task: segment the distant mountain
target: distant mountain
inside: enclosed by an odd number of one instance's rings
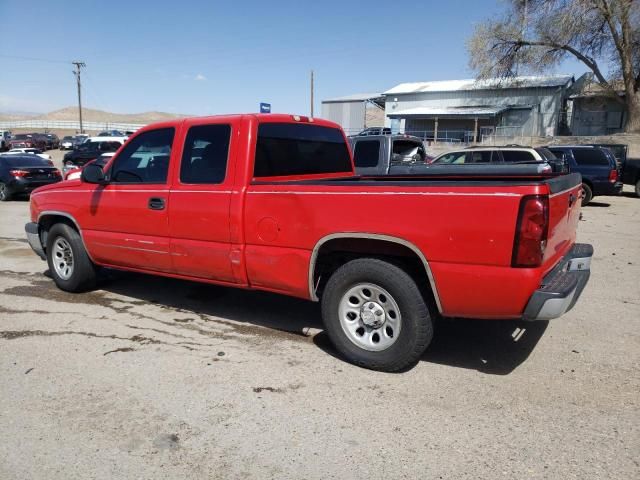
[[[90,122],[104,122],[135,123],[146,124],[159,121],[185,117],[189,115],[153,111],[149,112],[127,114],[108,112],[95,109],[83,108],[83,120]],[[67,107],[62,109],[53,111],[45,114],[30,114],[22,113],[18,114],[7,112],[8,113],[0,112],[0,120],[24,120],[28,119],[41,120],[78,120],[78,107]]]

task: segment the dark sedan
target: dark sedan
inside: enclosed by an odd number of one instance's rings
[[[61,172],[53,166],[46,160],[32,154],[20,155],[6,155],[0,155],[0,201],[9,201],[14,195],[21,194],[28,194],[36,188],[45,185],[58,182],[62,180]]]

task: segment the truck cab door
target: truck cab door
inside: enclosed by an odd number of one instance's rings
[[[169,190],[167,184],[167,178],[175,133],[174,128],[161,128],[145,131],[134,137],[112,161],[106,173],[107,185],[92,185],[92,190],[88,191],[88,211],[83,214],[83,236],[92,257],[101,264],[164,272],[170,272],[172,268],[169,252],[168,211]]]
[[[185,139],[179,162],[173,170],[173,180],[170,195],[169,218],[169,229],[171,233],[171,255],[175,273],[187,276],[227,283],[240,283],[233,271],[231,258],[230,210],[233,186],[232,169],[230,165],[235,157],[237,138],[237,128],[226,122],[216,123],[208,118],[204,124],[191,124],[183,133]]]

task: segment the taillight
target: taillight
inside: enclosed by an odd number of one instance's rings
[[[29,171],[23,170],[10,170],[10,174],[15,177],[24,177],[29,174]]]
[[[609,174],[609,182],[614,183],[617,181],[618,177],[618,172],[616,169],[612,169]]]
[[[547,241],[549,212],[548,197],[536,195],[522,197],[516,227],[512,260],[512,267],[537,267],[541,265]]]

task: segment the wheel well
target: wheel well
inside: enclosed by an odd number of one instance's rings
[[[389,240],[370,238],[351,237],[331,239],[322,244],[316,254],[312,280],[316,295],[320,298],[327,282],[330,277],[339,267],[352,260],[359,258],[377,258],[393,264],[403,269],[413,278],[428,304],[436,309],[430,309],[433,313],[438,311],[428,271],[428,267],[413,249],[401,243]]]
[[[78,228],[72,219],[68,217],[62,215],[56,214],[47,214],[40,217],[38,221],[40,233],[40,239],[44,250],[46,251],[47,240],[48,232],[55,224],[61,223],[66,224],[78,232]]]

